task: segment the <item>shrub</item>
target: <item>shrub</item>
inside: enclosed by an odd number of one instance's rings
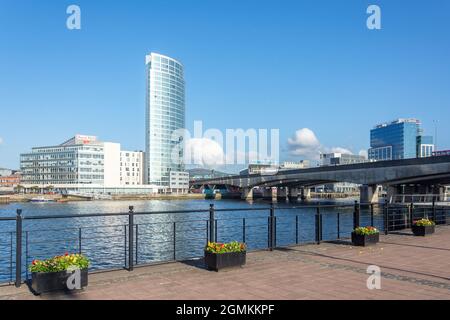
[[[370,226],[366,227],[359,227],[354,230],[355,233],[359,235],[370,235],[379,233],[379,230],[374,227]]]
[[[226,243],[222,243],[208,242],[207,246],[205,247],[205,251],[212,253],[220,254],[234,252],[245,252],[246,250],[246,244],[235,241],[232,241],[234,242]]]
[[[84,269],[88,268],[89,264],[89,260],[81,254],[71,254],[67,253],[62,256],[56,256],[52,258],[44,260],[34,260],[29,267],[30,272],[41,273],[47,273],[65,271],[71,267],[75,267],[80,269]]]
[[[415,221],[412,223],[416,226],[431,226],[435,225],[435,223],[427,218],[423,218],[423,219]]]

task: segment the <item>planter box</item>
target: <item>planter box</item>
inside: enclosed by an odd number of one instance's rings
[[[413,234],[416,236],[424,236],[433,234],[435,231],[435,227],[434,225],[430,226],[419,226],[413,225],[411,229],[412,229]]]
[[[67,286],[67,281],[71,274],[64,271],[61,272],[45,273],[32,273],[31,286],[32,291],[36,294],[40,294],[48,292],[59,291],[70,291]],[[84,269],[80,271],[81,279],[81,288],[87,287],[88,283],[88,269]]]
[[[361,235],[357,234],[354,232],[351,233],[352,243],[356,246],[365,246],[374,245],[379,242],[379,233],[368,235]]]
[[[212,253],[205,251],[205,262],[206,266],[209,270],[213,270],[218,271],[221,269],[233,267],[237,267],[245,265],[246,261],[246,252],[228,253],[220,254]]]

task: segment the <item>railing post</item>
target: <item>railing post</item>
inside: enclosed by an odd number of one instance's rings
[[[79,254],[82,254],[82,229],[80,226],[79,231],[78,237],[79,243]]]
[[[296,225],[296,243],[298,246],[299,242],[299,227],[298,222],[299,218],[298,220],[298,215],[296,215],[296,223],[295,221]]]
[[[322,229],[321,223],[321,219],[320,206],[318,206],[316,210],[315,223],[316,242],[318,244],[320,244],[321,240],[321,227]]]
[[[433,222],[437,223],[436,222],[436,207],[435,198],[433,195],[432,208],[432,216]]]
[[[246,241],[246,220],[247,219],[243,218],[243,231],[242,229],[243,233],[243,238],[242,236],[243,240],[243,243],[247,242]]]
[[[18,289],[21,285],[22,279],[21,280],[22,272],[22,221],[23,219],[21,213],[22,215],[22,211],[21,209],[17,209],[16,222],[16,274],[15,285]]]
[[[129,220],[128,231],[129,245],[128,254],[129,266],[128,271],[133,271],[134,267],[134,210],[133,212],[134,208],[135,207],[131,206],[129,208]]]
[[[389,208],[389,203],[387,198],[385,201],[383,210],[384,214],[384,223],[385,235],[388,235],[388,228],[389,228],[388,224]]]
[[[413,217],[414,207],[414,203],[411,203],[409,209],[409,222],[410,226],[408,227],[412,228],[413,222]]]
[[[135,250],[135,265],[138,265],[138,256],[139,240],[139,226],[140,225],[136,224],[135,229],[135,245],[134,245],[136,249]]]
[[[209,241],[212,242],[216,242],[216,238],[215,231],[216,230],[215,225],[216,224],[215,219],[215,213],[214,204],[210,204],[210,208],[209,213],[210,213],[209,222]]]
[[[360,225],[360,213],[359,208],[358,201],[355,201],[354,210],[353,225],[354,229],[358,228]]]
[[[337,239],[340,239],[340,214],[341,213],[337,212]]]
[[[173,260],[176,261],[176,222],[173,222]]]
[[[374,205],[372,202],[370,205],[370,209],[371,213],[370,211],[371,217],[371,226],[374,226]]]
[[[124,268],[128,267],[127,266],[127,230],[126,225],[123,225],[124,229]]]
[[[270,209],[270,245],[269,250],[272,251],[274,247],[275,237],[275,211],[273,203],[272,202]]]

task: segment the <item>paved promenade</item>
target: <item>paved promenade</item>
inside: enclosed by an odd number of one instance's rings
[[[68,295],[44,295],[40,297],[33,296],[24,285],[19,290],[14,287],[0,287],[0,299],[191,299],[376,299],[450,299],[450,227],[438,227],[435,235],[426,238],[414,237],[407,231],[401,234],[393,234],[381,237],[381,241],[377,246],[369,248],[354,247],[346,243],[338,244],[324,243],[320,245],[309,245],[276,250],[272,252],[263,251],[248,254],[248,262],[245,267],[216,273],[205,270],[200,261],[185,263],[175,263],[148,267],[138,268],[133,272],[117,271],[90,275],[90,286],[79,293]],[[369,265],[377,265],[382,269],[381,290],[369,290],[366,286],[366,281],[369,275],[365,271]]]

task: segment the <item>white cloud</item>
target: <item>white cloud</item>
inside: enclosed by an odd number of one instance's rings
[[[190,165],[195,165],[203,167],[211,168],[215,168],[224,164],[225,155],[223,149],[220,144],[213,140],[205,138],[194,138],[188,140],[185,145],[184,160],[185,164]]]
[[[363,149],[359,151],[359,155],[361,156],[365,156],[363,157],[368,158],[368,151],[364,149]]]
[[[293,137],[288,139],[288,143],[289,149],[291,154],[295,156],[302,156],[306,158],[313,159],[318,159],[320,152],[321,145],[314,132],[307,128],[303,128],[298,130],[294,133]]]
[[[296,131],[293,137],[288,139],[288,144],[291,146],[298,148],[312,148],[320,146],[320,143],[315,134],[313,131],[307,128],[303,128]]]
[[[321,153],[334,153],[353,154],[351,150],[341,147],[327,147],[322,145],[319,140],[315,134],[311,129],[307,128],[303,128],[296,131],[292,138],[289,138],[288,141],[289,151],[291,155],[296,156],[300,156],[306,159],[317,160],[319,159]]]
[[[0,145],[3,144],[3,140],[1,136],[0,139]]]
[[[335,153],[349,154],[353,154],[352,151],[351,151],[348,149],[340,147],[334,147],[330,149],[326,148],[325,149],[326,152]]]

